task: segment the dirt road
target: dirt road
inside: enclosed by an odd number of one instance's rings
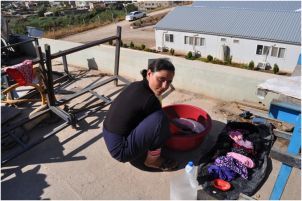
[[[129,22],[124,20],[119,22],[108,25],[87,31],[73,35],[62,38],[61,40],[63,40],[82,43],[86,43],[103,38],[114,35],[116,32],[116,27],[121,25],[122,29],[122,40],[123,42],[128,44],[128,46],[132,40],[135,45],[140,46],[141,44],[145,44],[147,48],[154,48],[155,46],[155,35],[154,31],[153,26],[149,26],[136,29],[131,29],[129,25],[133,22]],[[169,8],[162,10],[153,12],[148,14],[148,16],[152,16],[166,12],[168,12],[174,8]]]

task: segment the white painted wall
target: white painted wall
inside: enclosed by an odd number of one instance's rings
[[[186,54],[190,51],[194,52],[194,45],[184,44],[184,40],[185,36],[194,36],[198,37],[205,38],[205,46],[195,46],[195,51],[199,51],[203,57],[207,57],[209,54],[223,61],[223,54],[222,45],[226,45],[230,47],[232,61],[238,63],[249,63],[252,59],[256,66],[258,62],[264,62],[265,60],[273,66],[275,63],[278,64],[280,70],[292,73],[297,63],[298,58],[300,53],[300,46],[278,43],[252,40],[239,38],[235,38],[220,36],[211,35],[180,32],[160,30],[155,30],[156,48],[161,47],[173,48],[177,52]],[[257,45],[260,45],[272,47],[273,46],[285,48],[285,58],[271,57],[271,48],[266,60],[266,55],[257,55],[256,53]],[[174,43],[164,41],[164,37],[165,33],[174,35]],[[226,42],[221,42],[221,38],[226,38]],[[239,40],[239,43],[234,43],[233,40],[235,39]]]
[[[251,101],[258,102],[259,100],[256,96],[257,85],[268,79],[281,76],[272,74],[264,73],[257,71],[252,71],[215,64],[206,63],[199,61],[193,61],[183,58],[152,53],[124,48],[121,48],[120,61],[120,69],[119,74],[127,78],[137,80],[141,80],[140,70],[147,68],[148,59],[161,58],[169,58],[176,68],[176,73],[173,82],[173,86],[177,89],[185,90],[223,100],[230,101],[238,100],[239,101]],[[113,74],[114,66],[115,47],[104,45],[96,46],[71,54],[67,56],[67,61],[70,65],[88,68],[89,64],[88,60],[93,60],[101,72],[106,73]],[[43,52],[44,50],[44,44],[49,44],[51,48],[51,53],[53,53],[81,45],[82,44],[67,41],[48,39],[42,38],[38,40]],[[271,95],[266,97],[263,103],[268,104],[273,97],[279,97],[277,96]],[[62,58],[58,58],[55,60],[62,62]]]

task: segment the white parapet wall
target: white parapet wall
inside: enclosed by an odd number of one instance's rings
[[[140,70],[147,67],[148,59],[161,58],[169,58],[176,68],[176,73],[173,82],[173,86],[177,89],[184,90],[216,98],[227,101],[245,101],[258,102],[259,100],[256,95],[257,85],[270,78],[279,77],[279,75],[277,75],[242,69],[226,66],[207,63],[199,61],[193,61],[178,57],[147,52],[129,49],[125,48],[121,48],[120,58],[119,73],[122,76],[136,80],[141,80]],[[67,60],[68,64],[81,67],[89,68],[98,68],[101,72],[106,73],[113,74],[115,53],[115,46],[99,45],[68,55]],[[38,41],[44,52],[44,44],[50,45],[51,49],[51,53],[54,53],[78,46],[83,44],[66,41],[41,38]],[[269,94],[262,103],[268,104],[272,98],[278,97],[277,95]],[[58,57],[57,61],[62,61],[62,59]]]

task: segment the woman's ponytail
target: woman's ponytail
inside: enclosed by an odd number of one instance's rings
[[[148,70],[144,69],[140,71],[141,74],[144,80],[145,79],[147,78],[147,71]]]

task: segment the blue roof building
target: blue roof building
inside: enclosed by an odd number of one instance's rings
[[[301,9],[301,2],[299,1],[255,1],[206,1],[194,1],[192,5],[192,6],[197,7],[221,8],[233,8],[261,10],[282,11],[296,11],[300,9]]]
[[[272,66],[275,62],[281,69],[287,71],[292,71],[296,64],[300,49],[301,41],[301,15],[300,2],[295,1],[289,2],[263,2],[259,1],[249,2],[219,1],[221,2],[203,1],[198,2],[194,2],[192,6],[177,7],[155,25],[156,45],[159,50],[166,48],[169,49],[173,48],[177,52],[181,52],[185,54],[190,51],[200,54],[203,58],[210,54],[220,60],[224,60],[228,57],[232,57],[232,62],[247,63],[253,60],[256,64],[259,62],[269,62]]]

